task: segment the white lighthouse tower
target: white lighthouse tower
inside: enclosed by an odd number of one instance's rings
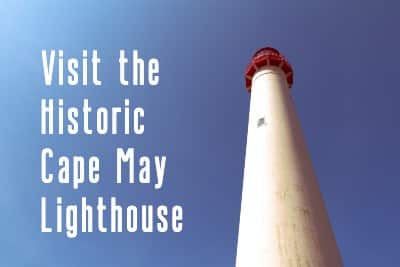
[[[342,267],[342,262],[330,223],[308,153],[290,93],[290,88],[293,82],[293,73],[292,68],[286,59],[275,49],[267,47],[257,51],[253,57],[246,71],[246,86],[251,96],[241,210],[237,254],[236,267]]]

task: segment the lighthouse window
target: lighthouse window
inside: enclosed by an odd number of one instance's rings
[[[260,126],[265,125],[265,118],[263,117],[261,118],[259,118],[257,123],[257,127],[262,127]]]

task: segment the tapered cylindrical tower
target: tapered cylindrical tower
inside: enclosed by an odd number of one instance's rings
[[[277,49],[267,47],[257,51],[253,57],[245,73],[246,86],[251,95],[242,199],[237,254],[236,267],[342,267],[342,262],[334,236],[313,169],[289,90],[293,82],[293,74],[292,67]]]

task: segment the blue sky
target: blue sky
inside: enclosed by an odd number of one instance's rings
[[[4,1],[0,7],[1,43],[0,91],[1,151],[0,201],[1,221],[0,266],[234,266],[239,216],[249,101],[243,78],[244,70],[254,51],[263,46],[270,45],[280,50],[289,60],[294,68],[295,78],[292,93],[311,154],[345,266],[399,266],[398,251],[400,216],[398,207],[400,130],[398,117],[400,113],[398,84],[400,53],[398,4],[394,1],[280,1],[193,1],[137,1],[134,5],[128,1],[107,4],[94,1],[43,2]],[[61,234],[40,234],[40,197],[44,195],[53,199],[59,195],[72,202],[85,195],[89,198],[116,195],[124,203],[181,203],[185,211],[185,231],[180,234],[85,234],[71,241]],[[65,102],[77,105],[87,96],[94,105],[119,106],[125,97],[146,109],[146,133],[141,136],[40,136],[40,99],[44,97],[63,97]],[[78,192],[64,185],[43,185],[40,180],[40,150],[48,145],[61,154],[99,154],[109,167],[104,173],[101,184],[83,186]],[[63,49],[66,56],[76,56],[85,48],[98,50],[103,62],[99,73],[103,79],[103,87],[44,87],[40,51],[44,49]],[[158,192],[139,186],[116,186],[113,182],[113,151],[117,145],[132,146],[147,154],[163,153],[169,156],[164,188]],[[119,49],[138,49],[144,58],[157,57],[160,61],[160,85],[155,88],[123,88],[118,85],[117,57]]]

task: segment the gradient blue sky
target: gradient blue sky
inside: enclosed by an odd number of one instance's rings
[[[400,128],[399,82],[400,40],[398,33],[400,5],[395,1],[261,1],[254,1],[163,1],[124,1],[105,4],[98,1],[30,1],[3,1],[0,8],[1,41],[0,94],[1,147],[0,198],[0,266],[108,266],[234,266],[239,217],[249,98],[244,85],[243,72],[254,50],[269,44],[281,50],[292,64],[295,72],[293,95],[344,261],[345,266],[400,266],[399,252],[400,230],[399,202]],[[89,197],[117,195],[122,203],[182,203],[185,210],[185,231],[179,234],[83,234],[74,240],[67,239],[63,234],[40,234],[40,198],[44,194],[51,199],[60,194],[68,201],[73,201],[84,195]],[[146,109],[146,133],[142,136],[82,136],[44,137],[40,135],[40,101],[42,97],[63,97],[66,104],[78,104],[86,96],[95,105],[121,105],[125,96]],[[103,87],[47,88],[43,85],[40,50],[63,49],[66,56],[78,55],[82,49],[98,49],[103,62],[100,71]],[[44,185],[40,182],[40,151],[45,145],[65,154],[100,155],[108,168],[102,174],[102,184],[82,186],[82,190],[74,191],[68,186]],[[111,180],[114,176],[113,151],[117,145],[132,146],[147,154],[164,153],[168,155],[167,174],[164,188],[158,192],[139,186],[115,186]],[[155,88],[123,88],[118,85],[117,58],[119,49],[139,49],[144,59],[153,56],[160,58],[160,85]]]

